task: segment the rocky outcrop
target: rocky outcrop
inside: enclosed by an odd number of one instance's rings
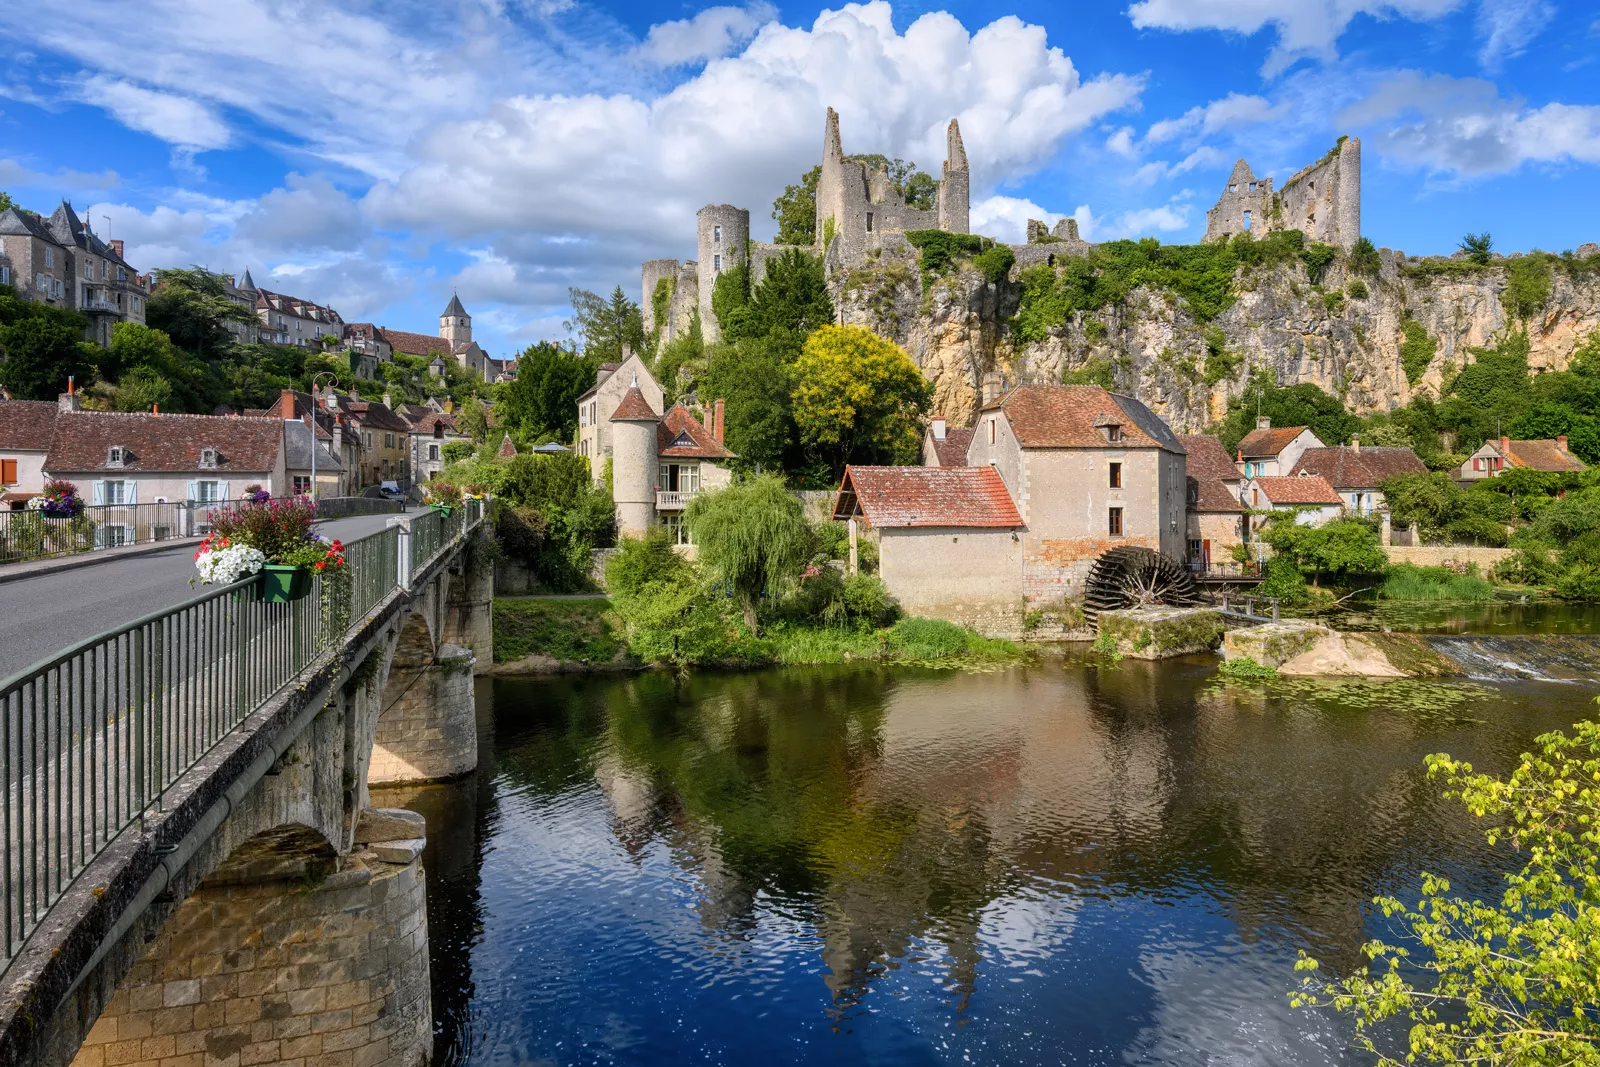
[[[1372,633],[1341,632],[1303,620],[1285,620],[1281,622],[1232,630],[1224,636],[1221,647],[1225,661],[1248,661],[1287,676],[1392,678],[1415,677],[1438,677],[1460,673],[1456,665],[1440,656],[1424,639],[1416,635],[1390,632]]]
[[[988,383],[1062,380],[1064,373],[1092,368],[1113,379],[1117,388],[1135,393],[1181,432],[1197,432],[1218,419],[1257,369],[1271,373],[1280,384],[1313,383],[1361,414],[1405,405],[1418,390],[1437,394],[1443,379],[1470,361],[1469,348],[1488,345],[1514,323],[1503,302],[1510,259],[1472,270],[1454,259],[1442,270],[1385,248],[1377,276],[1358,276],[1339,260],[1314,287],[1300,261],[1256,269],[1242,268],[1235,277],[1238,299],[1211,323],[1199,323],[1175,294],[1146,287],[1135,289],[1123,303],[1074,316],[1042,341],[1018,345],[1008,324],[1022,299],[1017,270],[996,285],[968,266],[938,278],[924,279],[913,247],[891,245],[864,269],[833,273],[832,282],[842,321],[866,326],[902,344],[935,385],[935,410],[956,425],[967,425]],[[1579,269],[1554,266],[1548,299],[1526,322],[1533,369],[1564,369],[1574,349],[1600,327],[1600,267],[1584,245]],[[1430,364],[1412,383],[1400,359],[1406,319],[1415,319],[1438,345]],[[1223,357],[1206,369],[1219,338]]]

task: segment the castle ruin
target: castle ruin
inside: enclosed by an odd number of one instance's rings
[[[1319,160],[1295,173],[1276,191],[1271,177],[1257,179],[1244,159],[1238,160],[1216,205],[1208,211],[1205,241],[1224,241],[1246,231],[1257,235],[1298,228],[1308,240],[1334,245],[1349,252],[1360,237],[1360,139],[1342,136],[1337,145]]]

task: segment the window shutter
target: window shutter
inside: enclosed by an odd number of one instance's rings
[[[131,505],[137,505],[137,486],[138,484],[136,480],[130,480],[125,483],[124,503]]]
[[[218,487],[218,496],[219,500],[226,501],[230,499],[230,483],[227,481],[221,481],[217,483]]]
[[[106,483],[102,480],[97,480],[92,483],[92,492],[91,499],[93,505],[104,505],[106,501]]]
[[[102,523],[96,525],[94,531],[94,548],[101,549],[107,547],[107,543],[108,527]]]
[[[189,501],[194,502],[199,500],[199,485],[198,481],[190,481],[188,484],[188,497]]]

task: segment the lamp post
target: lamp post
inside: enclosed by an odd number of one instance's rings
[[[318,497],[318,489],[316,473],[317,445],[315,433],[316,429],[317,405],[316,401],[318,385],[326,378],[330,387],[337,384],[337,377],[333,372],[325,371],[317,373],[313,378],[311,384],[311,422],[309,427],[311,436],[311,475],[310,494],[314,502]]]

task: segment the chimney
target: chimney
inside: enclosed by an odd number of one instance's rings
[[[713,408],[713,419],[712,434],[715,440],[720,444],[724,442],[724,412],[725,404],[723,398],[719,398],[714,401]]]
[[[298,407],[296,393],[291,389],[282,389],[280,396],[280,416],[286,420],[296,418]],[[312,393],[312,405],[314,408],[316,392],[314,387]]]
[[[1510,440],[1508,436],[1501,436],[1498,443],[1499,451],[1502,458],[1509,458],[1510,452]]]
[[[154,417],[159,417],[159,404],[152,404],[152,413]]]
[[[124,241],[121,239],[112,239],[109,243],[118,258],[122,258],[124,254]]]
[[[932,433],[935,440],[942,441],[946,439],[946,420],[941,416],[935,416],[932,421]]]
[[[392,394],[386,391],[383,395],[383,404],[387,407],[393,409]]]
[[[1564,435],[1558,435],[1555,439],[1556,446],[1560,452],[1564,454],[1568,452],[1568,436]]]
[[[1266,430],[1271,428],[1271,419],[1267,416],[1258,416],[1256,423],[1256,430]]]
[[[1351,449],[1353,453],[1358,454],[1360,453],[1360,441],[1359,434],[1351,434]]]
[[[58,411],[81,411],[81,398],[75,391],[74,376],[69,376],[67,392],[58,396]]]

